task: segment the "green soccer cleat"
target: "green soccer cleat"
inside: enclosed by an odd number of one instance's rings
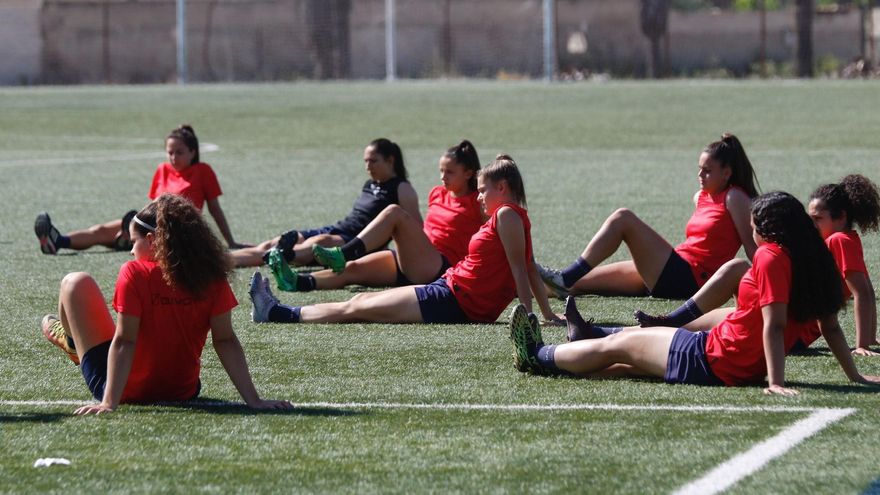
[[[47,340],[64,351],[75,365],[79,365],[80,361],[76,351],[75,344],[71,336],[67,334],[60,320],[54,315],[48,314],[43,317],[41,324],[41,329],[43,334]]]
[[[296,292],[298,273],[294,270],[292,270],[287,262],[284,258],[281,250],[274,248],[268,252],[267,263],[270,269],[280,291]]]
[[[544,374],[543,368],[537,360],[535,353],[538,348],[544,344],[538,322],[534,314],[528,314],[523,304],[518,304],[511,314],[509,325],[510,329],[510,338],[514,346],[513,358],[515,367],[518,371],[536,374]]]
[[[313,255],[316,261],[320,264],[331,269],[335,273],[341,273],[344,271],[346,264],[346,260],[340,247],[326,248],[315,244],[312,248]]]

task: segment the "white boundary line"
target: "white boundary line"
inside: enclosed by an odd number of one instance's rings
[[[158,151],[129,151],[121,150],[121,151],[109,153],[105,152],[85,154],[81,151],[77,151],[75,156],[68,156],[53,158],[32,158],[6,159],[0,160],[0,167],[10,167],[24,165],[56,165],[87,162],[95,159],[99,159],[104,162],[132,161],[136,161],[148,159],[161,159],[166,156],[164,152]],[[219,145],[211,143],[202,143],[200,146],[200,153],[210,153],[218,151],[220,149]]]
[[[678,495],[705,495],[714,494],[725,490],[744,478],[764,467],[769,462],[785,453],[809,437],[817,433],[833,423],[853,413],[856,409],[818,409],[808,417],[793,424],[778,434],[754,446],[747,451],[737,455],[716,467],[700,478],[682,487],[673,494]]]
[[[855,408],[825,408],[770,406],[704,406],[589,404],[482,404],[460,403],[398,403],[368,402],[362,403],[306,402],[293,404],[296,408],[367,409],[435,410],[442,411],[588,411],[592,410],[633,411],[724,412],[791,413],[811,413],[808,417],[797,421],[774,436],[755,445],[745,452],[738,454],[714,468],[700,478],[689,483],[675,491],[674,495],[709,495],[721,492],[761,469],[771,461],[781,456],[811,436],[821,431],[830,425],[856,412]],[[0,400],[0,406],[35,406],[39,407],[84,405],[94,402],[88,401],[58,400],[52,401],[26,401]],[[212,401],[189,401],[172,404],[182,406],[219,407],[244,405],[240,403]]]

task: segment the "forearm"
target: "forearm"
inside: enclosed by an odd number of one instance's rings
[[[872,297],[866,297],[857,293],[854,297],[854,315],[856,334],[856,347],[866,348],[874,344],[876,340],[876,300]]]
[[[533,295],[529,284],[529,280],[524,270],[522,270],[518,273],[514,272],[514,276],[518,299],[520,303],[524,305],[527,310],[531,313],[533,309],[532,300]]]
[[[232,338],[217,341],[216,339],[213,344],[215,351],[230,379],[242,398],[248,405],[252,405],[259,401],[259,396],[253,383],[244,352],[237,337],[233,336]]]
[[[767,366],[767,373],[768,383],[771,387],[774,386],[784,387],[784,379],[785,357],[783,334],[784,329],[774,325],[769,325],[764,329],[763,338],[764,349]]]
[[[108,354],[107,373],[107,380],[104,392],[102,403],[112,409],[115,409],[119,403],[130,373],[134,354],[135,343],[117,338],[112,340]]]
[[[529,269],[529,281],[531,290],[545,320],[551,321],[557,319],[556,315],[552,310],[549,303],[545,286],[532,262]]]
[[[829,348],[841,367],[848,379],[855,382],[862,382],[862,377],[856,367],[849,348],[843,333],[839,325],[835,325],[830,328],[821,327],[822,334]]]
[[[221,234],[229,246],[235,246],[235,241],[222,208],[218,206],[209,206],[209,210]]]

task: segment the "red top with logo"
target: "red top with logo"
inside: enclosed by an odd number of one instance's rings
[[[217,177],[211,167],[204,163],[196,163],[179,172],[169,163],[163,163],[158,166],[153,178],[148,197],[151,201],[164,193],[178,194],[190,200],[199,211],[203,208],[204,202],[219,197],[222,193]]]
[[[738,289],[736,310],[709,332],[706,343],[706,357],[712,372],[725,384],[731,386],[762,382],[766,376],[767,370],[763,342],[764,325],[762,307],[775,303],[789,303],[791,287],[791,259],[781,246],[771,243],[765,243],[758,247],[753,258],[753,265],[741,281]],[[805,328],[815,324],[815,320],[796,322],[789,314],[784,331],[784,347],[786,354],[798,340]]]
[[[121,398],[122,402],[147,402],[188,400],[196,394],[199,381],[200,358],[210,327],[210,318],[229,311],[238,304],[226,279],[219,280],[207,289],[201,299],[195,299],[188,293],[171,287],[163,281],[161,268],[153,261],[133,260],[125,263],[119,271],[112,307],[119,313],[140,318],[133,364]]]
[[[444,278],[461,308],[472,322],[494,322],[516,296],[516,286],[503,245],[496,227],[498,211],[504,208],[509,208],[516,212],[522,220],[524,230],[526,250],[524,264],[529,263],[533,256],[530,232],[530,223],[526,210],[517,205],[508,203],[499,207],[470,240],[467,257],[446,271]]]
[[[741,245],[741,240],[732,218],[727,209],[725,202],[727,195],[733,188],[745,192],[735,185],[715,194],[699,191],[695,211],[686,226],[686,240],[675,248],[675,252],[679,254],[691,267],[693,275],[698,285],[702,286],[721,265],[734,258]]]
[[[460,197],[455,196],[443,186],[436,186],[430,192],[428,198],[428,207],[423,226],[423,230],[428,239],[446,259],[450,264],[454,265],[464,258],[468,252],[468,245],[471,238],[480,228],[483,223],[483,218],[476,191]]]
[[[831,252],[843,279],[850,273],[863,273],[869,275],[864,259],[862,243],[859,235],[855,230],[843,232],[835,232],[826,238],[825,242]],[[801,338],[803,344],[808,346],[821,336],[821,330],[815,325],[805,331]],[[847,284],[842,279],[842,287],[845,298],[849,299],[852,294]]]

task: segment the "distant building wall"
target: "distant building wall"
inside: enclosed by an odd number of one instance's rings
[[[30,84],[38,81],[41,74],[40,54],[41,48],[40,23],[40,0],[1,0],[0,5],[0,84],[4,85],[15,84]]]

